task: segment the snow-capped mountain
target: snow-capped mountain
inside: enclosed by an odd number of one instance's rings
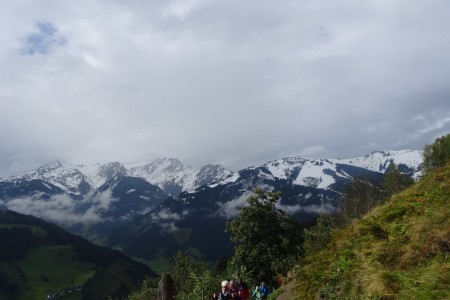
[[[398,151],[389,150],[385,151],[376,151],[361,157],[349,159],[339,159],[331,160],[336,163],[352,165],[377,172],[385,173],[391,163],[395,163],[405,173],[410,174],[413,178],[417,178],[421,175],[422,167],[421,167],[423,160],[422,151],[412,150],[400,150]]]
[[[294,185],[313,187],[319,189],[334,189],[339,182],[351,179],[348,169],[350,167],[368,170],[373,172],[384,173],[392,162],[398,165],[403,172],[415,178],[421,175],[422,151],[406,150],[390,151],[377,151],[364,156],[346,159],[312,159],[297,157],[289,157],[273,161],[257,167],[252,167],[233,173],[220,165],[207,165],[198,170],[182,163],[178,159],[168,158],[159,159],[145,165],[127,169],[121,162],[113,162],[105,164],[63,164],[58,161],[47,164],[35,170],[8,178],[0,179],[4,190],[0,192],[0,200],[13,197],[15,192],[24,192],[20,195],[33,195],[33,187],[42,198],[47,198],[52,194],[66,193],[72,197],[80,199],[112,181],[117,182],[120,178],[129,177],[139,177],[151,184],[157,186],[169,195],[175,196],[185,191],[196,192],[197,188],[209,184],[208,188],[213,188],[218,185],[224,185],[238,181],[242,174],[257,172],[257,180],[285,180]],[[30,187],[23,187],[25,183]]]
[[[406,151],[377,151],[365,156],[351,159],[314,159],[291,157],[276,160],[263,165],[247,168],[231,174],[227,178],[201,186],[193,190],[182,192],[178,196],[167,199],[147,214],[141,216],[132,222],[127,229],[113,235],[110,241],[110,246],[119,246],[131,255],[151,258],[152,253],[167,251],[172,254],[181,249],[196,248],[208,259],[215,260],[228,253],[231,248],[224,230],[227,220],[235,217],[239,214],[240,208],[246,205],[246,200],[255,188],[279,192],[283,195],[277,207],[286,211],[302,222],[312,219],[320,213],[334,212],[338,209],[342,193],[355,176],[367,176],[378,182],[382,182],[384,174],[391,163],[395,163],[405,173],[412,176],[420,175],[422,160],[420,151],[404,150]],[[165,241],[163,249],[155,243],[142,246],[141,239]],[[210,246],[210,239],[223,246],[220,250]],[[183,242],[178,241],[180,236],[184,236]],[[135,240],[134,236],[139,236],[139,240]]]
[[[17,186],[24,182],[40,181],[50,189],[55,186],[62,191],[75,197],[79,197],[85,195],[90,189],[89,179],[77,169],[73,168],[65,168],[58,160],[44,165],[35,170],[15,176],[3,179],[0,179],[0,182],[13,184]]]
[[[117,179],[122,177],[127,176],[127,170],[124,165],[119,162],[111,162],[104,164],[99,163],[89,164],[68,164],[69,168],[76,169],[86,176],[87,179],[91,186],[96,189],[105,184],[106,182],[115,178]]]
[[[337,210],[343,191],[355,176],[364,175],[380,181],[391,163],[395,163],[403,173],[416,177],[420,175],[422,162],[421,151],[403,150],[399,151],[377,151],[364,156],[348,159],[313,159],[297,157],[287,157],[232,173],[219,165],[207,165],[199,169],[192,168],[175,159],[160,159],[146,165],[129,168],[118,162],[103,164],[63,164],[59,162],[49,163],[33,171],[0,180],[0,207],[38,216],[60,224],[73,231],[87,237],[111,235],[109,245],[121,247],[131,255],[141,255],[163,251],[177,251],[181,248],[197,247],[207,258],[218,259],[232,248],[226,246],[222,252],[210,247],[208,241],[212,238],[227,243],[227,238],[223,231],[227,220],[237,216],[241,207],[246,205],[246,199],[255,188],[283,192],[279,207],[303,222],[319,214]],[[135,236],[162,242],[164,250],[156,242],[151,244],[152,249],[143,247],[140,240],[135,240]],[[119,226],[130,226],[116,232]],[[135,249],[140,249],[141,253],[136,253]]]
[[[44,165],[35,170],[15,176],[0,179],[0,182],[13,182],[18,183],[22,181],[40,180],[48,184],[54,185],[63,191],[74,196],[82,196],[86,194],[90,191],[98,189],[106,183],[112,180],[117,180],[124,177],[137,177],[142,178],[148,182],[159,187],[169,195],[176,195],[183,191],[190,190],[205,184],[226,178],[232,172],[220,165],[208,165],[204,166],[200,169],[193,168],[180,162],[179,160],[171,158],[163,158],[146,165],[127,169],[122,163],[118,162],[86,164],[63,164],[58,161],[52,162]]]
[[[346,172],[349,167],[353,167],[384,174],[392,162],[404,173],[414,178],[421,176],[423,158],[421,151],[411,150],[403,150],[397,151],[389,150],[387,151],[376,151],[364,156],[348,159],[315,159],[296,157],[289,157],[270,162],[266,164],[256,167],[251,167],[245,170],[259,170],[259,176],[266,179],[275,180],[287,180],[294,185],[307,186],[322,189],[332,189],[334,184],[341,179],[349,180],[353,177]],[[237,181],[241,177],[238,172],[221,181],[212,183],[208,187],[214,187],[218,185],[222,185]]]
[[[198,170],[185,165],[174,159],[161,159],[147,165],[128,169],[119,162],[112,162],[104,164],[63,164],[58,161],[46,164],[35,170],[0,180],[0,208],[15,209],[20,212],[39,215],[51,221],[55,221],[62,225],[66,222],[73,223],[103,222],[105,220],[127,220],[150,210],[170,196],[167,191],[177,194],[184,190],[193,188],[201,184],[207,184],[214,180],[219,180],[231,173],[223,167],[208,165]],[[64,214],[68,218],[60,218]],[[157,186],[161,186],[165,191]]]
[[[170,195],[176,196],[183,191],[191,190],[195,188],[208,183],[226,178],[231,172],[220,165],[208,165],[204,166],[199,170],[184,164],[178,160],[173,158],[162,158],[143,166],[131,168],[129,171],[129,176],[139,177],[143,178],[149,182],[159,187]]]

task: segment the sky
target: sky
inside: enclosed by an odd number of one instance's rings
[[[161,1],[83,0],[49,1],[16,0],[3,2],[0,13],[0,177],[30,170],[51,161],[85,163],[119,161],[127,165],[145,164],[162,157],[174,157],[194,167],[217,162],[234,171],[289,156],[320,158],[347,158],[359,156],[378,150],[421,149],[438,137],[450,133],[450,0],[384,0],[359,1],[287,0],[201,0]]]

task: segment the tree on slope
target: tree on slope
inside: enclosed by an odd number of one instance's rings
[[[341,203],[341,212],[344,218],[348,221],[357,218],[359,218],[367,213],[375,206],[382,203],[383,197],[382,190],[374,180],[369,177],[363,177],[355,177],[346,189],[343,197]]]
[[[402,173],[401,172],[398,166],[393,163],[391,163],[386,171],[384,178],[383,185],[383,189],[386,196],[388,197],[403,190],[414,183],[413,179],[407,175]]]
[[[243,276],[249,282],[256,282],[265,281],[273,284],[276,275],[285,275],[292,266],[297,262],[301,252],[302,232],[299,225],[291,217],[281,210],[277,209],[275,205],[280,198],[280,193],[269,192],[267,193],[258,189],[247,199],[248,205],[242,208],[239,216],[228,224],[226,229],[231,235],[231,241],[235,243],[235,256],[231,259],[229,267],[231,271],[237,275]]]
[[[427,173],[431,171],[436,168],[444,166],[450,161],[450,134],[446,135],[436,139],[434,143],[430,145],[425,145],[423,155],[424,159],[424,172]]]

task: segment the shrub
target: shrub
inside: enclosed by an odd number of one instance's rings
[[[424,161],[423,165],[425,174],[428,173],[436,168],[441,167],[447,164],[450,160],[450,134],[437,138],[433,144],[425,146],[423,154]]]

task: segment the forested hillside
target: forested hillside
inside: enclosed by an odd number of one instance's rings
[[[70,299],[105,299],[110,296],[122,298],[135,289],[146,276],[155,275],[148,267],[136,262],[117,251],[97,246],[78,236],[71,234],[56,226],[35,217],[23,215],[10,211],[0,211],[0,299],[44,299],[48,296],[52,299],[57,299],[70,294]]]

